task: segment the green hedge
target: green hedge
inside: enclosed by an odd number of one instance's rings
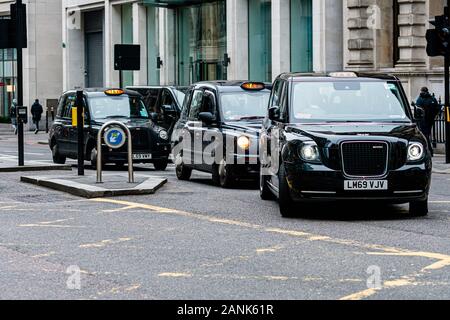
[[[0,116],[0,123],[11,123],[11,121],[9,117],[6,117]]]

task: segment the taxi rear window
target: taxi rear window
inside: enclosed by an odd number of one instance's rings
[[[116,96],[109,96],[106,95],[102,96],[95,96],[89,98],[89,106],[94,119],[128,118],[138,118],[149,119],[149,114],[143,102],[139,97],[135,97],[126,95]]]

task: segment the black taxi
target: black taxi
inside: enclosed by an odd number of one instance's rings
[[[150,112],[146,107],[140,94],[136,91],[116,89],[84,89],[84,96],[85,112],[84,116],[85,160],[91,161],[92,166],[96,167],[97,159],[97,136],[101,126],[110,121],[119,121],[124,123],[130,130],[132,136],[133,156],[133,163],[153,163],[156,170],[165,170],[168,164],[170,152],[170,138],[168,132],[151,120]],[[66,162],[66,158],[77,159],[77,128],[72,125],[72,110],[75,106],[76,91],[67,91],[60,97],[55,121],[50,129],[49,138],[49,145],[52,151],[54,163],[62,164]],[[126,145],[118,149],[114,150],[103,145],[102,154],[104,163],[112,163],[121,166],[127,163],[127,149]]]
[[[410,203],[410,215],[423,216],[428,213],[428,196],[431,178],[432,160],[427,141],[416,124],[423,116],[423,112],[412,113],[400,81],[397,77],[388,75],[367,75],[350,72],[339,72],[324,75],[287,73],[280,75],[274,83],[269,105],[268,116],[264,122],[260,140],[261,169],[260,180],[260,191],[262,199],[278,198],[281,214],[286,217],[301,214],[301,203],[312,201],[360,200],[393,203]]]
[[[271,84],[239,81],[217,81],[197,83],[193,86],[188,93],[184,103],[180,118],[172,135],[173,156],[176,167],[176,173],[179,180],[189,180],[193,169],[211,173],[214,183],[224,188],[233,186],[238,179],[250,179],[257,180],[259,176],[258,142],[262,121],[267,113],[267,107],[270,94]]]
[[[171,136],[176,123],[180,116],[182,107],[186,94],[189,90],[189,86],[130,86],[126,88],[138,92],[143,96],[143,100],[148,110],[149,110],[152,121],[154,122],[167,131]]]

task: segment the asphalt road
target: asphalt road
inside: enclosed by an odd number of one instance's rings
[[[170,181],[155,195],[95,200],[88,200],[18,182],[20,173],[0,174],[0,299],[9,299],[422,299],[450,299],[450,175],[434,175],[429,218],[409,218],[406,206],[377,207],[358,204],[347,206],[324,205],[311,207],[303,216],[295,219],[282,219],[276,202],[261,201],[256,187],[250,183],[228,191],[212,186],[208,175],[195,173],[191,182],[177,182],[172,166],[165,173],[155,172],[150,165],[140,170],[146,174],[166,176]],[[27,135],[26,160],[48,163],[51,158],[48,146],[38,144],[37,140],[45,140],[44,134],[37,136]],[[14,137],[2,135],[0,139],[0,160],[15,161],[16,145]]]

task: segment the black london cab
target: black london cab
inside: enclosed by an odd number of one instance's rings
[[[133,163],[153,163],[157,170],[166,170],[170,153],[170,138],[166,129],[152,121],[151,114],[146,107],[140,94],[136,91],[116,89],[84,89],[85,112],[84,116],[85,160],[89,160],[95,167],[97,156],[97,135],[103,124],[113,120],[122,122],[131,130],[133,151]],[[67,91],[60,97],[56,118],[50,130],[49,143],[53,156],[53,162],[64,164],[67,158],[77,159],[77,128],[72,125],[72,110],[75,106],[76,91]],[[127,145],[115,150],[111,149],[103,145],[103,163],[113,163],[117,165],[124,165],[127,161]]]
[[[261,163],[260,190],[262,199],[278,198],[281,214],[287,216],[301,214],[301,204],[310,201],[359,200],[392,203],[409,203],[411,215],[422,216],[428,214],[428,195],[430,187],[432,163],[431,155],[425,138],[415,123],[423,117],[421,110],[411,111],[399,78],[386,75],[366,75],[349,72],[341,72],[327,75],[284,73],[275,80],[270,100],[268,116],[264,121],[260,142]]]
[[[197,83],[191,88],[186,97],[181,115],[172,137],[173,153],[177,177],[181,180],[188,180],[193,169],[211,173],[214,182],[223,187],[231,187],[237,179],[250,179],[257,180],[259,176],[258,142],[262,121],[267,113],[267,107],[270,94],[271,84],[237,81],[217,81]]]

